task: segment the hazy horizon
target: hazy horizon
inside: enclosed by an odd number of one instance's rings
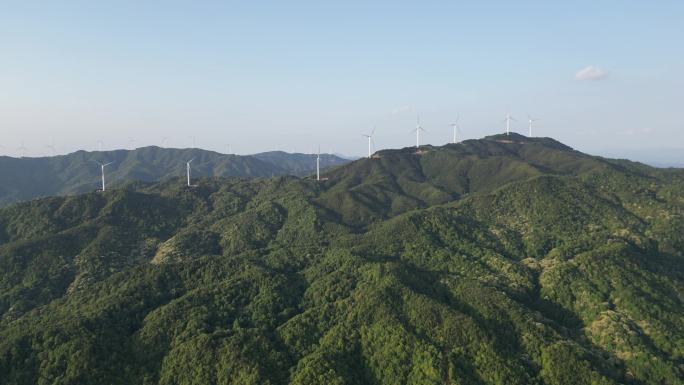
[[[668,167],[684,167],[684,148],[665,147],[661,148],[605,148],[591,149],[573,148],[584,153],[591,155],[617,159],[626,159],[646,164],[655,167],[667,168]],[[78,149],[70,152],[62,153],[57,152],[48,154],[32,155],[27,152],[23,158],[34,158],[69,155],[79,151],[94,152],[105,151],[131,151],[147,147],[157,147],[167,149],[186,150],[191,149],[195,149],[207,151],[212,151],[223,154],[246,156],[257,155],[263,153],[279,151],[295,155],[302,155],[313,154],[317,149],[308,152],[302,151],[283,149],[269,149],[252,153],[236,154],[232,152],[208,149],[199,146],[195,147],[177,147],[163,146],[155,144],[151,144],[133,148],[91,149]],[[352,161],[363,157],[367,154],[358,155],[335,152],[327,152],[322,149],[320,154],[328,154],[337,156]],[[22,158],[21,154],[4,154],[0,153],[0,157],[5,156],[16,158]],[[444,145],[445,143],[434,145],[430,143],[426,143],[423,145],[437,146]],[[414,147],[414,144],[396,148]],[[381,149],[373,149],[374,152]]]
[[[684,124],[679,117],[679,105],[684,98],[684,52],[674,46],[684,35],[679,22],[684,16],[682,2],[639,3],[582,1],[564,4],[535,1],[453,4],[441,2],[358,2],[332,3],[302,2],[249,4],[240,2],[120,2],[113,4],[72,1],[50,4],[30,1],[5,5],[0,18],[0,40],[4,53],[0,66],[0,122],[3,134],[0,154],[18,156],[23,142],[28,157],[85,150],[110,149],[148,146],[197,147],[225,153],[249,154],[274,150],[307,153],[320,146],[322,151],[356,157],[366,153],[365,133],[376,127],[375,149],[407,147],[416,142],[412,132],[418,114],[426,131],[422,142],[439,146],[451,140],[451,123],[460,116],[461,139],[471,139],[504,132],[503,118],[508,112],[517,119],[511,130],[527,135],[527,113],[542,120],[535,122],[535,135],[551,137],[584,152],[600,155],[648,153],[670,148],[675,155],[682,146]]]

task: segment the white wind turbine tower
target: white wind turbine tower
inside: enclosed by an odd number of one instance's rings
[[[316,163],[316,169],[317,177],[317,181],[320,181],[320,146],[319,146],[317,154]]]
[[[451,126],[453,130],[453,138],[452,143],[457,143],[457,132],[459,129],[459,127],[458,122],[460,117],[459,118],[458,114],[455,120],[454,123],[451,124]]]
[[[426,132],[420,123],[420,119],[418,116],[417,120],[417,124],[415,129],[414,130],[416,134],[416,148],[419,149],[420,143],[420,131]]]
[[[510,131],[510,121],[518,121],[509,114],[508,113],[504,121],[506,122],[506,134],[509,135]]]
[[[100,163],[101,169],[102,192],[106,191],[105,176],[104,170],[106,166],[107,166],[113,163],[114,162],[110,162],[105,164]]]
[[[169,139],[169,137],[168,136],[163,136],[161,142],[160,147],[164,147],[165,141],[166,143]]]
[[[102,152],[103,150],[103,144],[104,144],[102,140],[98,140],[97,142],[98,146],[98,151]]]
[[[23,158],[25,157],[26,152],[27,148],[24,146],[24,142],[22,142],[20,147],[17,148],[17,149],[20,153],[20,157]]]
[[[44,146],[49,149],[50,149],[52,157],[53,156],[55,156],[56,152],[56,148],[54,144],[52,144]]]
[[[194,160],[194,156],[192,159],[186,162],[186,169],[187,181],[187,185],[188,187],[192,187],[191,182],[191,178],[190,174],[191,170],[190,163]]]
[[[533,122],[539,121],[541,119],[537,118],[533,118],[529,115],[528,114],[529,132],[529,137],[532,137],[533,133]]]
[[[370,134],[360,134],[368,139],[368,158],[371,158],[371,144],[373,135],[374,135],[375,128],[374,126]]]
[[[185,171],[188,178],[188,187],[197,187],[197,185],[195,184],[190,184],[190,164],[195,159],[193,156],[193,158],[186,162],[185,163]]]

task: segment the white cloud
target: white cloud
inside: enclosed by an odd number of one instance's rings
[[[608,71],[593,65],[591,65],[578,71],[575,75],[575,79],[580,81],[591,80],[599,80],[607,78],[609,74]]]

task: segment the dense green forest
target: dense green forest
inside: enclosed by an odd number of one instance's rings
[[[201,178],[196,188],[187,188],[179,177],[158,182],[133,182],[110,191],[33,200],[0,209],[0,384],[635,384],[684,384],[684,169],[654,169],[638,163],[588,156],[549,138],[498,135],[445,146],[387,150],[326,172],[324,181],[295,177]]]
[[[45,196],[62,195],[94,191],[101,186],[100,164],[112,162],[107,168],[108,187],[118,187],[132,181],[160,181],[185,175],[186,162],[192,159],[192,172],[194,176],[218,176],[265,177],[291,175],[302,176],[315,171],[315,157],[311,154],[293,154],[277,151],[242,156],[197,149],[179,149],[150,146],[129,150],[100,151],[92,152],[80,151],[65,155],[35,158],[14,158],[0,155],[0,202],[0,206]],[[345,163],[349,160],[330,154],[321,154],[321,167],[325,169]]]

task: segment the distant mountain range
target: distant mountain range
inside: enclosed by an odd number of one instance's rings
[[[670,148],[638,148],[626,149],[598,149],[592,152],[609,158],[624,158],[644,163],[656,167],[666,168],[669,167],[684,167],[684,149]]]
[[[315,156],[310,154],[293,154],[277,151],[245,156],[237,155],[228,155],[200,149],[176,149],[151,146],[130,150],[121,150],[97,152],[78,151],[67,155],[35,158],[24,158],[0,157],[0,206],[43,196],[61,195],[79,193],[96,190],[100,187],[100,163],[114,162],[106,169],[108,186],[115,187],[133,181],[158,181],[173,177],[185,175],[185,162],[194,158],[192,165],[192,177],[213,176],[265,177],[289,175],[302,176],[315,172]],[[325,169],[349,162],[349,160],[330,154],[321,154],[321,168]]]
[[[684,385],[684,169],[657,169],[638,163],[586,155],[550,138],[530,138],[512,133],[447,145],[379,151],[376,155],[327,170],[322,181],[296,177],[254,178],[198,177],[196,187],[186,188],[181,177],[167,179],[157,169],[170,162],[169,176],[182,174],[182,161],[197,155],[197,167],[211,173],[267,174],[275,169],[288,170],[282,153],[262,156],[281,163],[281,169],[258,157],[235,157],[199,151],[146,149],[110,155],[127,178],[165,179],[71,196],[41,198],[0,208],[0,385],[47,384],[357,384]],[[70,160],[84,170],[94,154]]]

